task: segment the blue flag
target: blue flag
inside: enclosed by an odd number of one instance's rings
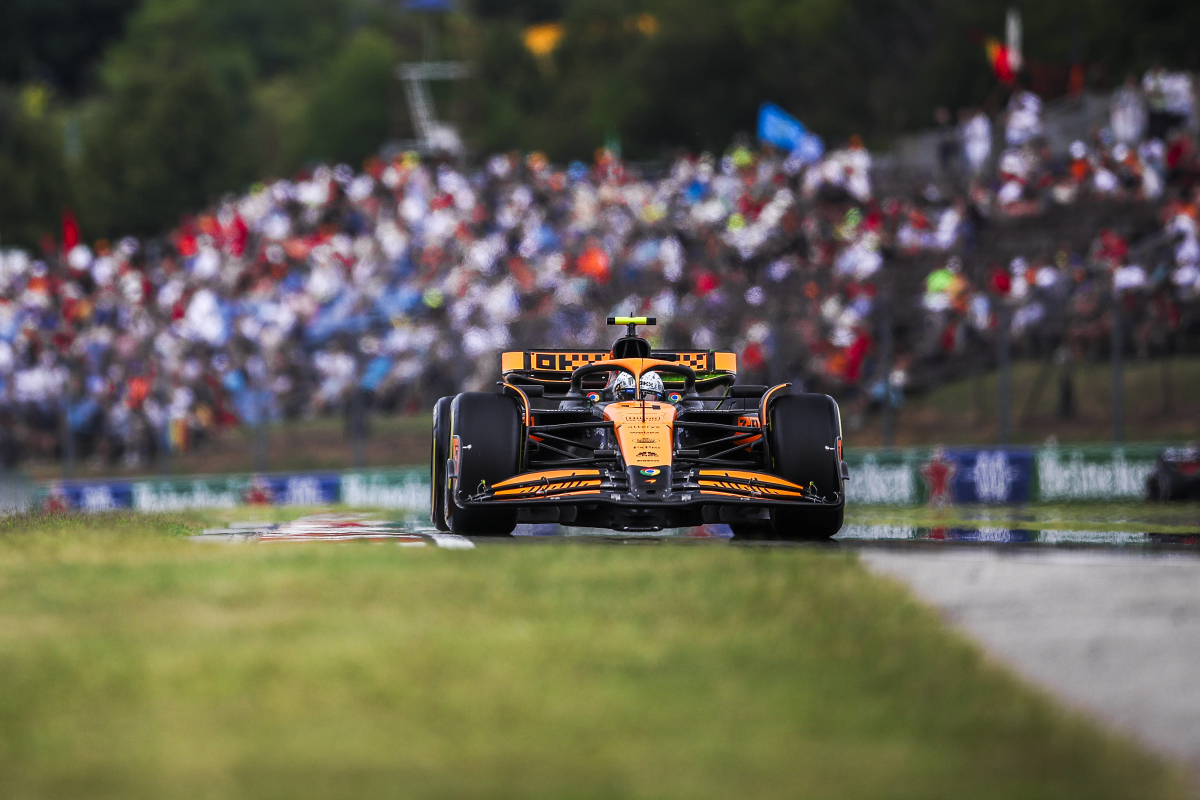
[[[758,122],[758,138],[762,141],[788,151],[806,162],[814,161],[823,154],[823,144],[820,138],[807,130],[801,122],[773,103],[765,102],[760,107]]]

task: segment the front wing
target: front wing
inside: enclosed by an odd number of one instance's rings
[[[689,467],[629,468],[622,472],[585,468],[530,471],[490,486],[481,485],[472,492],[465,490],[452,500],[462,507],[516,506],[527,520],[587,524],[584,519],[605,521],[600,525],[628,529],[654,529],[668,525],[744,521],[764,518],[769,509],[780,507],[829,507],[843,504],[844,495],[820,496],[817,492],[768,473],[738,469]]]

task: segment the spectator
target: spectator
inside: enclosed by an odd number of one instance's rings
[[[946,375],[957,360],[994,352],[991,340],[1005,323],[1021,348],[1065,346],[1078,353],[1107,345],[1106,299],[1115,289],[1130,304],[1140,349],[1158,348],[1164,326],[1195,327],[1200,304],[1196,149],[1188,133],[1190,82],[1148,73],[1146,89],[1174,132],[1166,141],[1138,138],[1137,89],[1129,84],[1112,100],[1113,138],[1076,142],[1060,162],[1041,145],[1041,100],[1028,91],[1014,94],[1005,118],[1005,149],[990,170],[992,122],[981,110],[963,112],[958,132],[970,181],[963,197],[923,182],[877,198],[870,155],[858,137],[820,158],[802,161],[740,140],[720,159],[708,154],[681,156],[651,179],[608,151],[559,169],[539,154],[492,156],[476,171],[407,153],[368,161],[361,171],[329,164],[228,197],[188,219],[160,240],[78,243],[36,259],[18,250],[0,251],[0,457],[54,456],[67,435],[81,457],[139,469],[165,450],[205,445],[233,424],[344,412],[359,396],[384,413],[422,412],[433,399],[461,388],[486,389],[495,381],[497,351],[508,347],[603,347],[606,314],[655,313],[668,324],[650,333],[664,346],[737,349],[745,381],[794,381],[853,400],[856,418],[869,402],[899,404],[896,393]],[[1131,258],[1127,241],[1101,230],[1088,253],[1030,250],[1003,269],[971,251],[974,229],[991,218],[1041,214],[1053,205],[1118,201],[1161,205],[1162,256]],[[932,259],[939,264],[916,289],[921,319],[897,346],[897,374],[883,375],[875,355],[881,286],[900,260]]]
[[[1147,123],[1147,114],[1145,102],[1134,77],[1130,75],[1123,86],[1114,93],[1110,102],[1110,124],[1115,140],[1128,146],[1136,146],[1145,135]]]

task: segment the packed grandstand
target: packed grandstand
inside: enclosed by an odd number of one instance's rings
[[[1195,347],[1200,328],[1200,245],[1197,238],[1200,166],[1194,133],[1193,89],[1151,75],[1113,94],[1110,124],[1054,153],[1041,135],[1042,101],[1030,92],[1016,92],[1001,113],[968,112],[946,132],[939,173],[880,191],[869,152],[855,139],[814,159],[736,141],[724,155],[686,155],[660,167],[634,166],[604,150],[589,164],[554,165],[538,154],[495,154],[476,168],[407,152],[352,167],[322,165],[295,177],[263,183],[184,220],[163,239],[84,243],[69,219],[62,239],[38,253],[0,251],[0,454],[10,468],[22,457],[60,453],[68,425],[75,454],[137,467],[161,447],[192,447],[226,426],[343,412],[357,392],[376,413],[424,413],[439,395],[490,386],[497,373],[497,351],[529,345],[595,347],[607,343],[606,315],[652,313],[662,322],[651,334],[661,346],[736,349],[744,383],[792,382],[838,397],[852,424],[868,410],[995,358],[997,334],[1007,329],[1019,354],[1101,359],[1112,345],[1113,309],[1120,309],[1125,346],[1140,357]]]

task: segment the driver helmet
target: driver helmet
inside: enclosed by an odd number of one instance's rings
[[[612,380],[610,387],[612,390],[613,398],[618,401],[635,399],[637,384],[632,374],[622,371],[618,371]]]
[[[656,372],[647,372],[642,375],[639,382],[642,400],[661,401],[665,395],[665,387],[662,379]]]

